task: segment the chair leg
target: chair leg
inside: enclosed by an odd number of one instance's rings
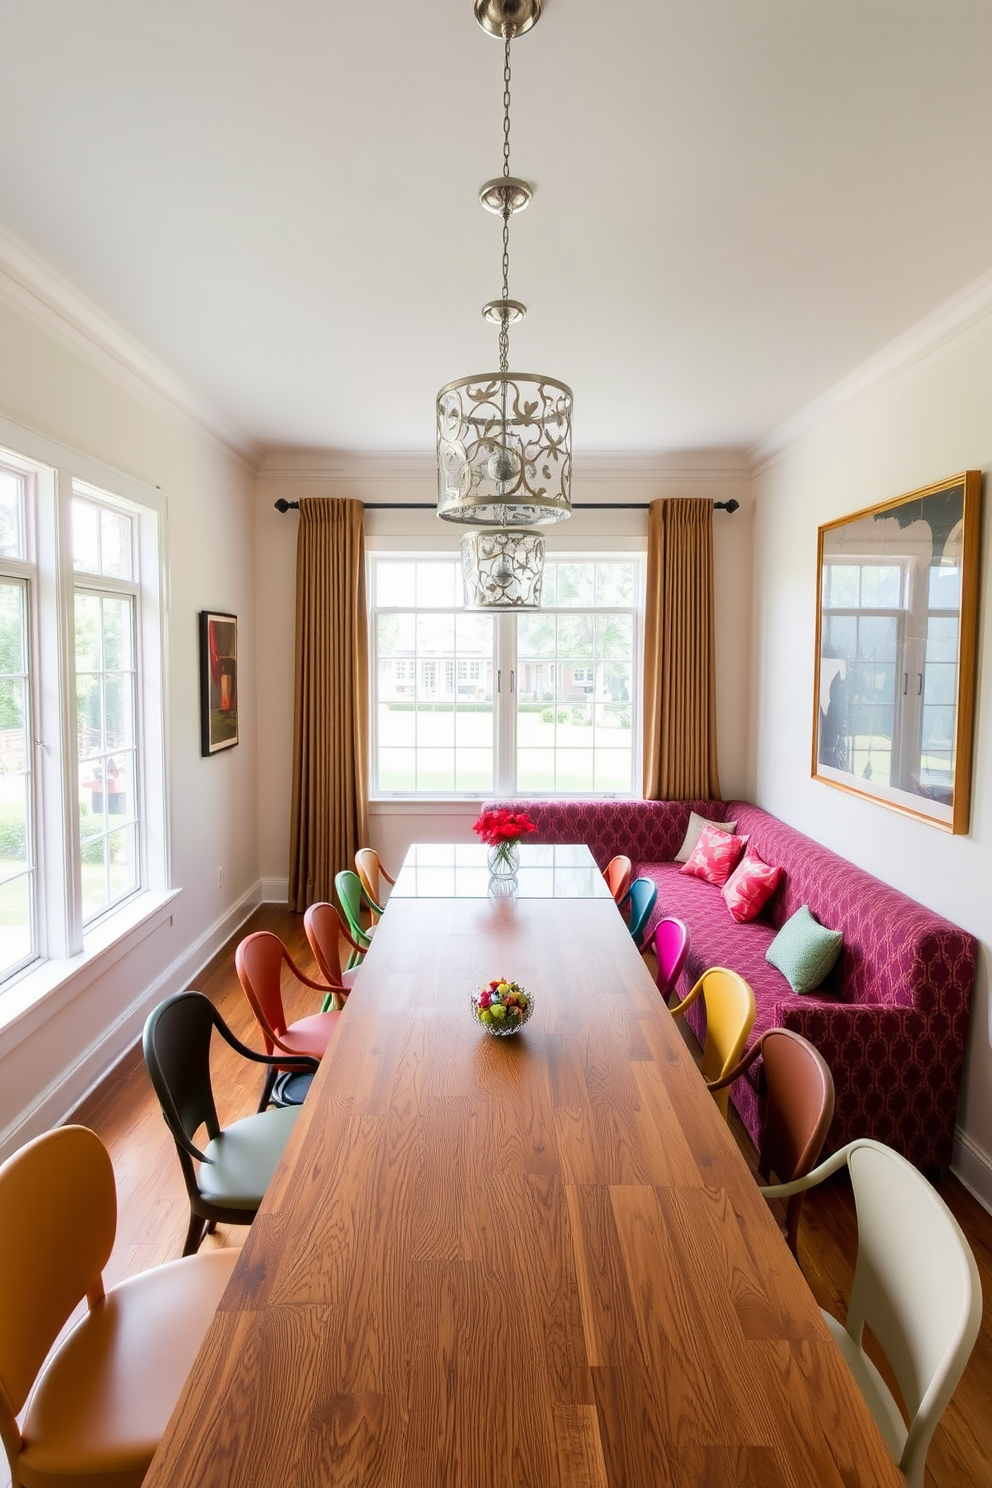
[[[263,1113],[271,1099],[273,1089],[278,1073],[274,1066],[270,1066],[266,1075],[262,1093],[258,1107],[258,1113]]]
[[[182,1254],[188,1256],[195,1254],[198,1250],[208,1223],[201,1217],[191,1212],[190,1221]]]
[[[205,1234],[213,1234],[216,1230],[216,1221],[212,1219],[207,1222],[205,1229]]]

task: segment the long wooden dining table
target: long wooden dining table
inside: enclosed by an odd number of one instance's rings
[[[903,1482],[802,1277],[611,898],[443,898],[393,897],[148,1476],[145,1488],[569,1488],[777,1488],[895,1488]],[[517,980],[535,997],[533,1017],[515,1037],[492,1038],[470,1016],[469,992],[497,975]]]

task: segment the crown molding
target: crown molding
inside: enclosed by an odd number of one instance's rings
[[[916,377],[964,350],[967,346],[992,334],[992,269],[938,307],[756,443],[748,453],[753,475],[758,475],[794,445],[836,417],[849,404],[867,392],[878,391]]]
[[[710,450],[652,453],[590,452],[573,455],[573,480],[578,486],[590,482],[631,483],[727,485],[750,484],[751,473],[746,450],[717,448]],[[409,489],[412,483],[427,483],[433,495],[436,477],[436,458],[433,452],[371,452],[328,450],[274,449],[266,452],[258,468],[258,480],[273,481],[283,480],[385,485],[395,483]]]
[[[181,416],[254,471],[258,463],[259,449],[247,436],[194,391],[56,269],[10,231],[0,225],[0,300],[52,335],[87,362],[155,406]]]

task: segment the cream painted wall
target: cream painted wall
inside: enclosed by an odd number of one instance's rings
[[[980,645],[971,834],[957,837],[813,781],[810,776],[817,525],[966,469],[992,468],[992,337],[987,336],[934,367],[863,393],[825,424],[788,449],[757,476],[754,557],[754,687],[749,758],[749,796],[770,811],[973,932],[982,941],[961,1104],[954,1167],[984,1200],[992,1205],[992,1047],[990,1043],[989,967],[992,937],[992,727],[987,695],[992,678],[992,606],[988,604],[992,526],[986,513],[982,542]]]
[[[31,1017],[0,1031],[0,1154],[59,1120],[139,1035],[146,1009],[160,996],[184,985],[235,928],[258,899],[258,828],[253,806],[257,793],[255,599],[254,474],[232,451],[150,393],[143,395],[81,355],[35,320],[3,303],[0,307],[0,414],[163,491],[167,501],[167,546],[169,570],[167,759],[170,789],[172,884],[183,889],[164,921],[95,980],[83,975],[52,1000],[58,1012]],[[197,612],[204,607],[227,610],[240,616],[242,743],[236,748],[208,760],[199,756]],[[219,866],[225,867],[223,890],[217,884]]]
[[[270,900],[285,899],[287,883],[292,744],[296,515],[274,511],[275,499],[297,500],[302,496],[353,496],[368,502],[433,502],[436,494],[433,460],[429,457],[336,458],[330,455],[273,455],[262,465],[257,485],[258,593],[258,659],[262,690],[259,700],[259,825],[263,895]],[[662,496],[689,495],[716,500],[739,499],[742,508],[732,515],[717,511],[714,520],[719,758],[722,790],[728,798],[743,793],[746,780],[746,734],[743,725],[748,699],[750,574],[752,533],[750,479],[739,452],[714,452],[692,458],[592,457],[577,461],[572,493],[575,502],[641,502]],[[441,808],[373,802],[370,824],[372,842],[387,865],[399,865],[411,840],[469,840],[478,806],[453,804]],[[646,543],[646,511],[576,512],[566,524],[546,531],[549,550],[590,548],[615,538],[639,547]],[[366,512],[368,545],[408,541],[411,546],[456,551],[462,529],[438,521],[432,512]]]

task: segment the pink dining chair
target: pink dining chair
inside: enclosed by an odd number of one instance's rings
[[[656,983],[660,994],[666,1002],[678,983],[686,963],[690,946],[690,936],[688,926],[676,917],[665,917],[659,921],[653,933],[652,944],[657,960]]]

